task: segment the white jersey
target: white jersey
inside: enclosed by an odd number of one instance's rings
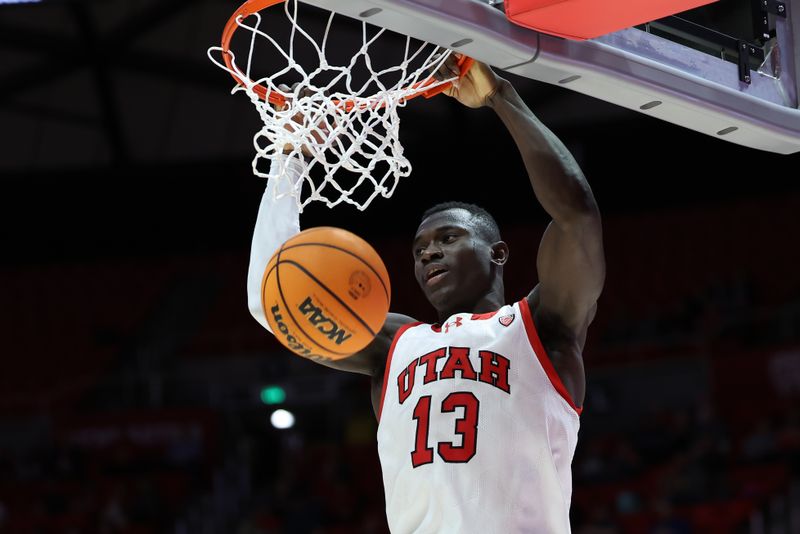
[[[580,408],[576,408],[544,351],[535,329],[526,298],[490,314],[455,313],[441,326],[416,323],[405,326],[397,333],[388,357],[380,409],[377,439],[385,489],[388,524],[393,534],[507,534],[522,533],[561,534],[570,532],[571,464],[577,441]]]

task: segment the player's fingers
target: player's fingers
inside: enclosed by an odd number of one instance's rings
[[[450,73],[451,77],[456,77],[460,76],[460,69],[458,65],[458,58],[456,54],[452,54],[446,59],[445,65]]]
[[[433,74],[433,78],[438,81],[442,81],[448,78],[447,74],[447,70],[445,66],[441,65]]]
[[[331,131],[335,131],[338,127],[338,124],[335,118],[327,118],[323,120],[322,124],[326,134],[329,138]]]
[[[460,73],[458,70],[453,71],[447,65],[443,65],[434,73],[433,78],[438,81],[444,81],[459,77]]]
[[[434,74],[434,78],[439,81],[447,80],[460,75],[460,70],[457,63],[457,60],[452,53],[437,70]]]
[[[290,88],[287,87],[287,90],[291,91],[293,94],[297,94],[298,96],[303,97],[309,96],[314,94],[316,92],[308,86],[303,86],[301,82],[294,82]]]
[[[317,144],[323,144],[326,138],[328,138],[329,134],[325,129],[319,128],[311,133]]]
[[[278,91],[284,95],[282,96],[288,96],[290,89],[287,85],[283,84],[278,84],[277,87]],[[273,105],[273,108],[279,111],[285,111],[288,107],[288,103],[284,103],[284,106]]]

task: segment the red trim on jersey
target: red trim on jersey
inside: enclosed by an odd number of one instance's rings
[[[580,416],[584,407],[577,407],[555,369],[541,342],[533,320],[531,311],[526,297],[519,301],[519,305],[525,328],[530,343],[542,367],[556,390]]]
[[[405,324],[398,329],[394,337],[388,353],[384,372],[384,376],[378,414],[378,421],[380,421],[387,385],[393,354],[397,343],[401,335],[409,328],[422,324],[420,321]]]
[[[471,316],[471,320],[486,320],[496,315],[499,311],[500,310],[496,310],[496,311],[480,314],[474,314]]]

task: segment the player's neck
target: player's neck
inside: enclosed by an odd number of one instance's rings
[[[452,306],[445,309],[437,310],[440,324],[451,316],[458,313],[466,313],[479,314],[492,312],[497,310],[506,304],[502,280],[499,284],[495,283],[488,292],[473,302],[467,302]]]

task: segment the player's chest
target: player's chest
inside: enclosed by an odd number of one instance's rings
[[[509,377],[512,356],[519,339],[519,332],[516,328],[521,321],[510,307],[497,313],[480,316],[461,314],[453,316],[440,325],[422,325],[410,331],[398,341],[391,363],[390,384],[396,388],[398,399],[401,403],[418,388],[430,389],[443,382],[449,383],[467,381],[510,392]]]

